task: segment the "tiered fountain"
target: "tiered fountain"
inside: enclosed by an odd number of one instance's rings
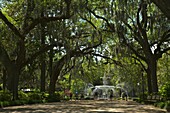
[[[113,86],[109,85],[109,82],[108,81],[110,77],[107,77],[105,74],[102,78],[103,81],[103,85],[99,85],[95,86],[95,89],[93,91],[93,95],[98,97],[96,98],[99,99],[109,99],[110,95],[110,91],[113,91],[115,97],[116,96],[117,96],[115,89],[115,86]]]

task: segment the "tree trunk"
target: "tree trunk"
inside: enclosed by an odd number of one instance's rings
[[[5,68],[3,68],[3,90],[7,89],[6,88],[6,86],[7,74]]]
[[[151,73],[148,65],[147,74],[147,80],[148,90],[148,94],[151,94],[152,92],[152,88],[151,77]]]
[[[54,93],[55,89],[55,85],[58,78],[62,69],[65,64],[65,63],[70,61],[71,57],[76,56],[80,56],[82,53],[78,51],[69,51],[66,55],[61,58],[55,65],[53,69],[53,72],[51,77],[50,78],[50,82],[49,91],[50,95]]]
[[[53,53],[53,49],[51,49],[49,55],[49,73],[50,79],[52,77],[52,73],[53,69],[52,70],[53,64],[53,55],[54,57]]]
[[[55,91],[56,79],[55,80],[54,76],[50,77],[50,79],[49,90],[49,94],[52,95],[53,95]]]
[[[151,58],[150,61],[151,62],[147,65],[151,68],[149,68],[151,73],[151,78],[152,82],[151,80],[152,86],[152,93],[157,93],[158,91],[157,77],[157,60],[155,58]]]
[[[45,62],[45,54],[43,53],[41,57],[41,89],[40,87],[41,92],[45,92],[45,76],[46,70],[45,72],[46,67]],[[45,44],[45,24],[43,23],[41,23],[41,46],[43,46],[44,48]],[[43,19],[44,15],[44,7],[42,7],[41,16]]]
[[[53,72],[51,77],[50,78],[49,92],[50,95],[54,94],[55,90],[55,88],[56,82],[60,74],[60,72],[62,69],[65,63],[66,59],[71,58],[66,55],[62,57],[56,64],[53,69]]]
[[[152,54],[152,57],[149,57],[147,64],[148,66],[147,72],[148,84],[148,93],[157,93],[158,91],[157,76],[157,60]]]
[[[46,65],[45,67],[45,61],[43,59],[41,62],[41,87],[40,91],[43,92],[45,92],[45,71],[46,73],[45,69]]]
[[[13,100],[17,100],[18,98],[18,90],[19,76],[19,72],[17,70],[13,76],[14,80],[13,78]]]
[[[60,76],[60,72],[63,66],[64,66],[64,63],[62,63],[63,65],[60,65],[60,62],[59,65],[56,65],[53,70],[52,76],[50,78],[49,93],[50,95],[54,94],[55,90],[56,86],[55,88],[56,82],[57,81],[59,74]]]
[[[7,89],[11,92],[13,93],[13,100],[17,100],[18,98],[18,87],[19,77],[20,71],[18,67],[14,64],[11,66],[7,67],[8,80],[7,81]]]
[[[54,57],[53,53],[53,49],[50,49],[49,56],[49,73],[50,81],[49,90],[49,94],[51,94],[52,95],[55,91],[55,82],[53,78],[53,57]],[[50,42],[53,42],[51,36],[50,38]]]

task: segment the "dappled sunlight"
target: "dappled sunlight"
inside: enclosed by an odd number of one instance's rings
[[[93,100],[80,100],[76,101],[67,101],[51,103],[40,104],[30,105],[19,106],[7,107],[0,109],[0,112],[8,112],[12,113],[30,112],[34,112],[47,113],[45,112],[54,113],[93,113],[166,113],[166,110],[164,109],[155,108],[154,106],[148,105],[144,105],[137,103],[133,101],[116,100],[112,101],[106,100],[97,100],[99,101]]]

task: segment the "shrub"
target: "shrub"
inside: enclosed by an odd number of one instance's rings
[[[0,100],[3,101],[11,101],[12,99],[12,94],[8,91],[0,91]]]
[[[59,102],[61,100],[61,96],[60,93],[56,92],[53,94],[48,96],[47,101],[50,102]]]
[[[165,106],[165,103],[163,102],[162,101],[159,105],[159,106],[162,110]]]
[[[18,95],[19,100],[29,100],[28,94],[23,92],[24,91],[20,91],[19,90]]]
[[[139,98],[143,100],[147,100],[146,99],[148,95],[147,92],[144,92],[144,94],[142,93],[139,94]]]
[[[47,99],[49,95],[49,94],[44,92],[42,93],[41,94],[42,100],[47,100]]]
[[[42,100],[42,96],[41,93],[35,92],[31,92],[29,93],[28,94],[29,100]]]
[[[162,96],[166,98],[170,97],[170,83],[167,82],[166,84],[161,87],[160,92]]]
[[[161,108],[162,109],[165,107],[166,103],[164,102],[157,102],[153,104],[155,105],[153,106]]]
[[[28,103],[28,101],[24,100],[14,100],[16,101],[11,101],[10,104],[10,106],[23,105]]]
[[[0,101],[0,105],[2,105],[0,107],[5,107],[10,105],[10,102],[8,101]]]

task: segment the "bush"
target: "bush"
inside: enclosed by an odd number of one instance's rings
[[[42,100],[42,96],[41,93],[37,92],[31,92],[29,93],[28,94],[29,100]]]
[[[44,92],[42,93],[41,94],[42,100],[47,100],[47,99],[49,95],[49,94]]]
[[[12,94],[8,91],[0,91],[0,101],[11,101],[12,99]]]
[[[47,101],[50,102],[59,102],[61,100],[61,96],[59,92],[55,92],[54,94],[48,96]]]
[[[19,100],[29,100],[28,94],[23,92],[24,91],[20,91],[19,90],[18,95]]]
[[[166,98],[170,97],[170,83],[167,82],[166,84],[161,87],[160,92],[161,95]]]
[[[35,92],[31,92],[29,93],[28,94],[29,100],[42,100],[42,98],[41,93]]]
[[[139,98],[143,100],[147,100],[146,99],[148,95],[147,92],[144,92],[144,94],[142,93],[139,94]]]
[[[2,105],[0,107],[5,107],[10,105],[10,102],[8,101],[0,101],[0,105]]]
[[[159,105],[159,106],[162,110],[165,106],[165,103],[163,102],[162,101]]]
[[[28,101],[24,100],[14,100],[16,101],[11,101],[10,104],[12,106],[19,105],[23,105],[28,103]]]
[[[161,108],[162,109],[165,107],[166,103],[164,102],[158,102],[153,104],[155,105],[153,106]]]

